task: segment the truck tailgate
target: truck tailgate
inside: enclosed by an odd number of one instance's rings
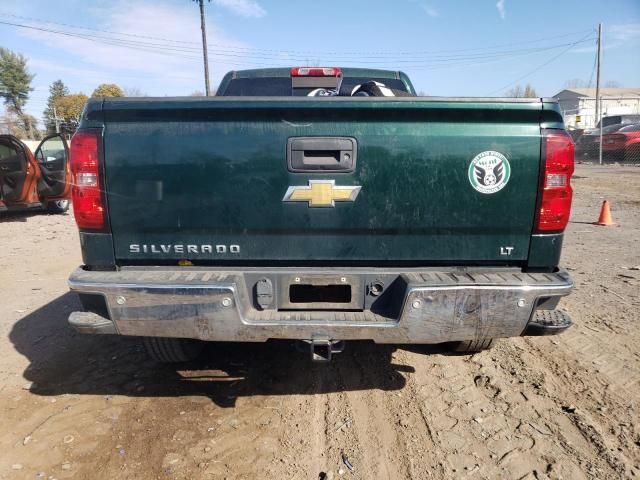
[[[419,264],[516,264],[526,260],[535,215],[540,164],[542,102],[514,102],[479,100],[308,98],[225,98],[203,99],[109,100],[103,104],[105,174],[109,219],[118,263],[174,263],[182,259],[201,263],[265,261],[289,263],[317,261],[348,264],[408,262]],[[352,171],[330,173],[321,170],[294,172],[288,167],[288,140],[309,137],[355,139],[357,157]],[[496,172],[477,159],[495,154],[509,162]],[[314,181],[326,181],[316,206],[307,197]],[[349,191],[352,198],[340,198],[335,189],[360,186]],[[283,201],[287,192],[298,190],[297,201]],[[327,206],[327,194],[337,201]]]

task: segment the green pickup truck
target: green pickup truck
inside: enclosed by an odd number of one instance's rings
[[[74,177],[73,204],[80,235],[84,264],[72,273],[68,284],[79,296],[85,311],[72,313],[68,322],[81,333],[141,336],[151,357],[159,361],[184,361],[195,358],[205,341],[262,342],[275,338],[306,341],[313,360],[328,360],[349,340],[371,340],[378,343],[409,344],[447,343],[460,352],[487,349],[496,338],[560,333],[572,324],[567,314],[555,307],[574,285],[568,273],[558,267],[564,232],[570,213],[575,149],[555,100],[544,99],[417,97],[408,77],[401,72],[342,68],[301,67],[234,71],[225,76],[215,97],[90,99],[78,130],[70,144],[70,165]]]

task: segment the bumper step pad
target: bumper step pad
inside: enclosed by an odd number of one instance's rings
[[[80,333],[93,334],[118,334],[117,330],[113,321],[91,312],[72,312],[68,320],[69,324],[77,331]]]
[[[566,312],[559,310],[537,310],[528,325],[523,335],[526,336],[540,336],[560,334],[570,327],[573,323],[570,317]]]

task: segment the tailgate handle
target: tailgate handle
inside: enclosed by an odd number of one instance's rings
[[[289,171],[302,173],[307,172],[351,172],[355,168],[357,153],[357,143],[355,138],[347,137],[294,137],[288,139],[287,158]]]

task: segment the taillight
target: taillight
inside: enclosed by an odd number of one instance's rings
[[[102,230],[105,226],[105,212],[103,201],[99,168],[99,150],[101,134],[100,130],[78,130],[71,139],[69,158],[73,179],[72,196],[75,220],[80,229],[95,230]]]
[[[544,172],[541,181],[541,190],[539,200],[539,206],[537,214],[536,231],[541,232],[562,232],[566,227],[569,221],[572,198],[572,191],[570,180],[574,170],[574,143],[570,135],[563,130],[543,129],[542,134],[542,153],[544,165]]]
[[[336,77],[341,75],[341,69],[334,67],[292,67],[290,73],[292,77],[309,76],[319,76]]]

